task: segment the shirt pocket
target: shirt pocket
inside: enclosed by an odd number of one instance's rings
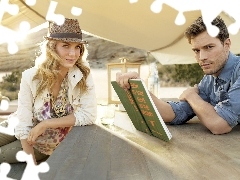
[[[225,105],[230,106],[229,97],[228,92],[224,90],[219,90],[221,91],[218,91],[214,93],[213,92],[210,96],[210,103],[214,106],[217,104],[221,105]]]
[[[220,90],[219,93],[219,102],[220,102],[228,106],[230,106],[230,104],[229,99],[230,99],[227,91],[223,90]]]
[[[210,99],[210,104],[214,106],[218,103],[220,99],[219,98],[219,93],[211,93],[209,97]]]

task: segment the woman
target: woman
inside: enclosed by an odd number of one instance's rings
[[[72,126],[83,126],[95,123],[97,105],[93,80],[90,71],[89,64],[83,59],[87,52],[85,46],[87,42],[82,40],[82,34],[77,20],[66,18],[64,24],[60,26],[52,22],[49,25],[49,34],[46,38],[44,49],[41,55],[37,60],[43,61],[35,66],[23,72],[18,97],[18,106],[16,115],[20,122],[15,129],[15,137],[11,137],[3,134],[0,135],[1,146],[0,162],[4,162],[13,163],[18,162],[14,156],[18,151],[23,149],[27,154],[32,154],[35,164],[39,161],[46,158],[50,155],[69,132]]]

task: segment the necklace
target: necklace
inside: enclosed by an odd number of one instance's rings
[[[60,88],[59,94],[56,99],[55,101],[52,93],[50,93],[51,105],[51,107],[53,111],[57,118],[58,117],[62,117],[66,115],[67,115],[67,107],[66,109],[67,103],[67,93],[66,84],[66,80],[64,79],[61,85],[61,90]]]

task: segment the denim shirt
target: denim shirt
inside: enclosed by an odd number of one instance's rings
[[[218,77],[215,77],[211,75],[205,75],[201,81],[198,85],[199,92],[199,96],[205,101],[211,104],[214,108],[218,115],[228,122],[228,124],[232,127],[236,126],[240,121],[240,57],[236,56],[230,52],[227,62],[224,67],[222,71]],[[175,113],[175,117],[171,124],[182,124],[186,122],[196,115],[195,114],[189,104],[185,101],[175,102],[170,101],[168,102],[172,107]]]

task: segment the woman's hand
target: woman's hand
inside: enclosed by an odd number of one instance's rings
[[[31,154],[34,162],[36,166],[37,164],[37,162],[35,156],[33,147],[30,145],[28,143],[26,139],[21,139],[20,142],[21,140],[21,144],[24,152],[28,153],[26,154]]]
[[[45,124],[43,120],[42,122],[41,122],[31,129],[28,136],[27,141],[29,145],[31,145],[35,144],[36,139],[42,134],[46,131],[47,128],[46,123]]]

